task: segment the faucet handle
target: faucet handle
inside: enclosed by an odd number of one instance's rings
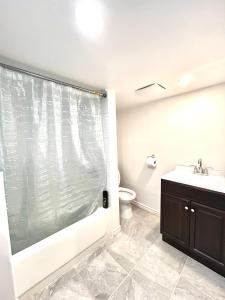
[[[203,170],[203,175],[209,175],[209,170],[216,170],[212,167],[205,167]]]
[[[198,173],[198,169],[197,166],[194,166],[193,174],[194,172],[194,174]]]
[[[207,176],[208,174],[208,168],[207,167],[203,168],[202,173],[202,174]]]
[[[214,170],[214,168],[212,167],[206,167],[204,168],[203,169],[203,175],[209,175],[209,168],[210,170]]]

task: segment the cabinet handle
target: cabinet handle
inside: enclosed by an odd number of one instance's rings
[[[188,210],[190,208],[187,206],[185,206],[185,210]]]
[[[193,209],[191,209],[191,212],[194,213],[196,211]]]

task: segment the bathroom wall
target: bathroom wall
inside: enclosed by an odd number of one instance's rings
[[[15,294],[15,288],[13,272],[12,268],[11,255],[10,240],[9,235],[9,231],[7,215],[6,204],[5,200],[4,183],[3,174],[4,173],[0,172],[0,246],[0,269],[1,274],[0,293],[0,299],[3,300],[12,300],[16,299]]]
[[[118,193],[118,186],[117,173],[118,169],[117,144],[117,140],[116,117],[116,95],[114,90],[107,89],[107,103],[106,112],[107,110],[106,118],[104,121],[104,128],[105,126],[104,137],[105,142],[107,157],[107,188],[109,192],[109,198],[111,210],[111,219],[108,225],[108,232],[115,233],[120,230],[119,202]],[[105,134],[105,130],[107,133]]]
[[[207,88],[197,91],[149,103],[120,111],[118,111],[117,116],[118,145],[119,167],[122,179],[121,186],[133,188],[137,193],[137,202],[141,205],[157,213],[160,211],[160,176],[173,169],[177,164],[185,164],[187,165],[196,163],[198,158],[202,158],[206,166],[211,166],[217,169],[225,169],[225,84],[221,84],[216,86]],[[155,154],[158,159],[158,165],[155,170],[149,169],[145,165],[146,155]]]

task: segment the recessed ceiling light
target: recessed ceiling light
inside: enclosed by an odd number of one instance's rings
[[[101,3],[97,0],[80,0],[76,2],[75,11],[75,15],[76,23],[82,34],[89,38],[97,38],[103,31],[104,24],[103,19],[103,7]]]
[[[179,85],[183,87],[184,87],[188,85],[192,82],[193,78],[191,74],[186,74],[182,76],[178,82]]]

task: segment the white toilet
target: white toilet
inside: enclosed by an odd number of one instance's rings
[[[132,209],[131,202],[136,198],[136,194],[133,190],[119,186],[119,191],[120,209],[121,218],[128,219],[132,217]],[[120,185],[120,174],[118,170],[118,185]]]

